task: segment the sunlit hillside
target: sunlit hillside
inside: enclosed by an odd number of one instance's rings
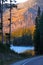
[[[15,34],[16,36],[20,35],[21,37],[23,29],[25,29],[26,28],[31,30],[33,34],[34,29],[34,25],[33,20],[32,21],[30,14],[31,16],[31,12],[29,15],[26,14],[26,16],[25,15],[26,10],[27,11],[26,7],[25,9],[22,9],[18,10],[13,8],[11,13],[12,13],[11,21],[12,19],[11,26],[11,32],[13,33],[13,37]],[[3,15],[3,30],[5,34],[6,32],[9,33],[10,23],[10,21],[8,19],[10,18],[10,14],[9,9],[5,11]],[[28,16],[27,19],[26,18],[27,15]]]
[[[30,30],[33,35],[34,29],[35,29],[34,20],[33,19],[34,18],[34,14],[32,12],[29,11],[30,8],[33,7],[36,3],[35,0],[34,0],[34,2],[32,0],[23,3],[18,4],[18,8],[17,9],[13,7],[13,8],[11,9],[11,32],[13,36],[21,36],[25,28],[27,31]],[[9,21],[9,18],[10,18],[10,9],[8,9],[3,13],[3,30],[5,34],[6,32],[9,33],[9,29],[10,29],[10,21]],[[26,31],[24,33],[26,33]],[[28,5],[28,4],[30,4]],[[21,6],[22,5],[22,6]],[[21,7],[20,6],[21,6]],[[22,7],[23,7],[23,8]]]
[[[11,17],[11,22],[12,20],[11,25],[11,31],[14,32],[15,30],[18,35],[17,31],[19,30],[22,31],[19,29],[28,28],[29,28],[33,34],[34,28],[34,24],[32,18],[32,13],[29,13],[27,9],[26,8],[17,10],[18,9],[13,8],[11,14],[12,12]],[[9,24],[10,26],[10,21],[8,20],[10,17],[10,13],[9,8],[8,11],[7,9],[5,13],[4,11],[3,18],[3,22],[4,20],[3,24],[4,28],[4,33],[9,32],[9,26],[10,28]],[[28,12],[28,16],[27,14]],[[27,11],[27,12],[26,13],[26,11]],[[25,14],[26,14],[26,15],[25,16]]]

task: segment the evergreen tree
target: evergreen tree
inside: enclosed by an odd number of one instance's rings
[[[38,11],[37,16],[35,20],[36,28],[34,34],[34,44],[35,50],[35,54],[40,54],[39,50],[40,52],[39,48],[40,50],[40,35],[39,24],[40,12],[40,7],[38,7]]]
[[[35,20],[36,24],[36,28],[34,34],[34,40],[35,52],[37,54],[41,54],[42,56],[43,52],[43,11],[41,15],[40,14],[40,7],[38,7],[38,12],[37,16]]]
[[[38,18],[40,15],[40,11],[41,13],[40,7],[38,5],[38,10],[37,14]]]
[[[40,36],[40,54],[43,54],[43,11],[40,17],[39,24]]]
[[[38,28],[38,24],[37,23],[36,28],[34,34],[34,44],[35,50],[35,54],[39,54],[39,50],[40,40],[40,32]],[[38,20],[37,21],[38,23]]]

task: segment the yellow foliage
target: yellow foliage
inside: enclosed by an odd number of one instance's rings
[[[13,32],[12,33],[12,37],[15,37],[13,36],[17,37],[21,36],[27,33],[27,34],[31,34],[29,33],[33,34],[34,30],[34,29],[33,25],[31,28],[22,28],[18,29]]]

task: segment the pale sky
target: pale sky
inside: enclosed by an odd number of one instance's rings
[[[20,3],[26,2],[28,0],[16,0],[12,0],[12,3],[14,3],[14,1],[16,1],[17,4]],[[10,3],[10,0],[8,0],[3,3]]]
[[[16,0],[18,4],[19,3],[26,2],[28,0]]]
[[[28,0],[11,0],[14,1],[12,2],[17,1],[17,3],[19,3],[27,1]],[[10,2],[10,0],[7,0],[7,2]]]

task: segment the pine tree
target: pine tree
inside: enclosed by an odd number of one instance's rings
[[[38,11],[37,16],[35,20],[36,28],[34,34],[34,44],[35,50],[35,54],[40,54],[39,50],[40,51],[39,49],[41,48],[39,48],[40,46],[40,35],[39,24],[40,12],[40,7],[38,7]]]
[[[40,7],[38,5],[38,10],[37,14],[38,18],[40,15],[40,11],[41,13]]]
[[[40,54],[43,54],[43,11],[40,17],[39,24],[40,36]]]

